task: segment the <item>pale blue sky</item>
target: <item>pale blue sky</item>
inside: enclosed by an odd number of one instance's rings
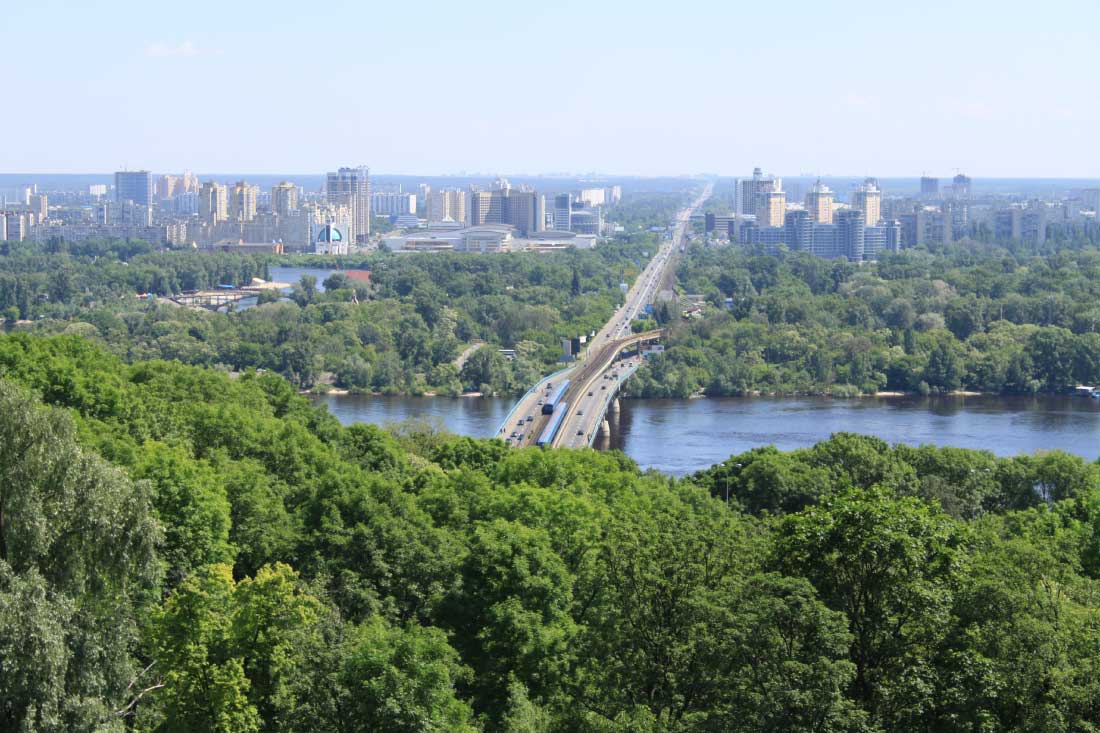
[[[64,2],[7,2],[3,8],[6,112],[0,119],[0,172],[86,172],[145,167],[158,171],[311,172],[364,162],[380,173],[527,172],[599,172],[628,174],[745,173],[755,165],[780,174],[951,175],[957,167],[975,176],[1100,176],[1100,94],[1097,87],[1100,4],[1097,0],[868,2],[577,1],[367,2],[208,1]]]

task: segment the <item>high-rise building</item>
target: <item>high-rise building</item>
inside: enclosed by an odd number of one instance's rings
[[[881,192],[874,183],[866,182],[853,192],[851,207],[864,212],[866,226],[872,226],[877,225],[881,218]]]
[[[818,179],[805,197],[805,208],[810,214],[813,223],[829,224],[833,222],[833,192]]]
[[[173,199],[173,206],[175,213],[186,216],[195,215],[199,214],[199,193],[195,192],[188,192],[184,191],[177,194]]]
[[[225,185],[213,181],[209,181],[202,184],[199,194],[198,207],[198,213],[204,222],[211,225],[228,220],[228,191]]]
[[[416,214],[417,209],[416,194],[397,192],[387,192],[385,193],[374,193],[371,197],[371,209],[374,215],[396,216]]]
[[[936,197],[939,193],[939,179],[934,177],[922,176],[920,180],[920,192],[923,197]]]
[[[325,193],[327,202],[333,205],[347,207],[352,214],[352,231],[348,235],[349,242],[364,243],[369,238],[370,230],[371,208],[369,176],[369,170],[365,165],[356,167],[340,167],[337,172],[329,172],[326,177]]]
[[[571,215],[572,197],[570,193],[562,193],[555,196],[553,213],[554,223],[554,229],[560,231],[571,231]]]
[[[741,180],[737,188],[738,193],[737,212],[743,215],[756,215],[756,206],[760,194],[782,190],[782,180],[771,176],[765,177],[760,168],[754,168],[752,179]]]
[[[756,223],[760,228],[783,227],[786,210],[786,194],[776,186],[771,190],[757,192],[755,207]]]
[[[32,197],[31,209],[34,214],[36,222],[40,224],[48,218],[48,198],[46,194],[38,194]]]
[[[154,199],[152,177],[150,171],[121,171],[115,173],[115,200],[119,203],[131,201],[135,204],[148,207],[152,205]]]
[[[791,250],[813,252],[813,241],[814,223],[811,213],[804,209],[788,212],[785,216],[785,226],[786,230],[785,239],[787,245]]]
[[[837,243],[840,254],[847,257],[851,262],[860,262],[864,260],[865,240],[865,222],[864,213],[857,209],[849,209],[838,212],[836,217],[837,231]]]
[[[524,236],[545,229],[545,197],[533,191],[525,191],[507,190],[502,192],[501,222],[513,226]]]
[[[6,218],[5,225],[6,229],[3,237],[4,241],[22,241],[27,238],[29,228],[26,215],[16,212],[0,213],[0,217]]]
[[[285,217],[298,209],[298,188],[295,184],[285,181],[271,188],[271,211],[277,215]]]
[[[576,199],[588,206],[600,206],[606,204],[606,190],[602,188],[588,188],[581,189]]]
[[[259,187],[251,184],[246,181],[237,181],[228,192],[229,218],[234,221],[241,222],[250,222],[256,217]]]
[[[863,261],[878,259],[879,255],[884,252],[898,252],[901,248],[901,224],[896,220],[882,220],[878,225],[865,227],[864,234],[864,242]]]
[[[964,199],[969,198],[971,194],[972,179],[964,174],[958,174],[953,178],[952,187],[952,191],[955,198]]]
[[[427,204],[427,218],[429,222],[443,222],[449,220],[458,223],[466,222],[466,192],[460,189],[432,191],[428,188],[430,194]]]
[[[166,174],[159,177],[156,183],[156,197],[160,200],[165,200],[172,199],[180,190],[181,179],[175,175]]]
[[[494,219],[499,223],[499,208],[494,215],[493,208],[494,200],[499,207],[500,198],[494,197],[492,192],[472,190],[467,195],[468,209],[466,224],[470,226],[477,226],[489,223]]]
[[[107,184],[90,184],[88,187],[88,192],[90,196],[101,197],[106,195],[108,188]]]
[[[481,191],[471,190],[467,197],[468,203],[467,226],[477,226],[487,224],[506,224],[514,227],[524,235],[544,230],[546,217],[545,197],[534,191],[513,189],[504,179],[499,179],[493,191]]]
[[[182,192],[198,192],[200,188],[200,184],[196,175],[189,171],[186,171],[182,177]]]

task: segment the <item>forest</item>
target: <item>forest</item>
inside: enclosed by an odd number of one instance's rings
[[[646,256],[656,251],[656,237],[646,232],[618,235],[595,250],[547,254],[474,255],[456,254],[399,255],[382,253],[326,263],[371,272],[370,281],[351,280],[337,271],[322,284],[307,276],[285,297],[274,291],[262,294],[259,305],[227,313],[192,309],[138,295],[169,296],[183,291],[249,283],[254,276],[266,279],[273,264],[313,265],[315,261],[190,251],[155,252],[143,243],[106,242],[71,245],[0,244],[0,309],[10,325],[23,318],[22,328],[46,335],[66,333],[90,338],[129,362],[161,358],[234,371],[253,368],[278,372],[302,390],[321,385],[368,392],[457,394],[466,391],[521,393],[551,369],[561,354],[561,340],[598,330],[621,301],[620,279],[632,280]],[[453,362],[466,346],[477,341],[497,347],[479,350],[458,369]],[[516,350],[511,361],[497,352],[501,346]],[[638,217],[651,210],[641,206]]]
[[[849,433],[793,453],[757,448],[682,480],[643,471],[619,452],[512,449],[497,441],[455,437],[419,424],[342,426],[277,373],[246,370],[234,377],[217,369],[159,360],[131,363],[78,335],[42,337],[14,333],[0,344],[0,731],[322,731],[686,732],[691,731],[1091,731],[1100,725],[1100,466],[1060,452],[1003,459],[982,450],[897,446]]]
[[[995,393],[1059,393],[1080,384],[1100,385],[1100,249],[1087,242],[1061,242],[1044,248],[965,242],[934,250],[909,249],[863,265],[819,259],[804,253],[765,254],[740,247],[690,247],[678,270],[680,292],[699,295],[708,305],[704,317],[683,321],[675,304],[661,304],[655,311],[656,319],[672,328],[667,350],[630,382],[632,394],[648,396],[726,396],[758,393],[846,395],[892,391],[928,394],[961,390]]]

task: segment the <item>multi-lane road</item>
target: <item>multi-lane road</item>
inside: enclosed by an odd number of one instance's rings
[[[564,447],[582,447],[590,445],[603,418],[609,399],[618,392],[619,387],[640,365],[642,356],[636,355],[614,363],[585,378],[575,380],[567,415],[553,445]],[[709,183],[700,196],[678,214],[672,237],[659,250],[628,293],[625,303],[600,333],[590,351],[602,343],[618,341],[631,333],[631,321],[649,304],[653,302],[662,284],[674,267],[692,215],[710,196],[713,188]]]
[[[646,305],[650,304],[673,267],[692,215],[711,195],[713,184],[707,184],[702,193],[689,206],[678,213],[672,236],[658,250],[628,291],[623,304],[589,342],[587,348],[575,365],[539,382],[515,406],[497,436],[518,447],[534,445],[549,421],[549,416],[542,415],[542,405],[563,379],[570,379],[570,387],[565,399],[570,407],[554,445],[577,447],[591,444],[590,435],[599,425],[607,392],[627,375],[624,371],[613,381],[603,377],[615,368],[607,368],[609,350],[619,351],[619,341],[631,335],[631,323]],[[637,363],[626,368],[631,374]]]

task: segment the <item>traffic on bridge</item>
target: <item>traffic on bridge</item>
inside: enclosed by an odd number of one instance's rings
[[[642,310],[654,300],[662,284],[671,278],[678,250],[682,245],[691,216],[711,195],[713,184],[707,184],[700,196],[678,214],[672,236],[661,247],[628,291],[624,303],[600,330],[576,363],[540,381],[522,397],[506,418],[497,435],[514,446],[577,447],[591,445],[605,413],[623,383],[641,364],[640,344],[657,341],[664,333],[660,330],[631,335],[631,324]],[[633,359],[622,362],[621,355],[630,350],[635,351]]]

